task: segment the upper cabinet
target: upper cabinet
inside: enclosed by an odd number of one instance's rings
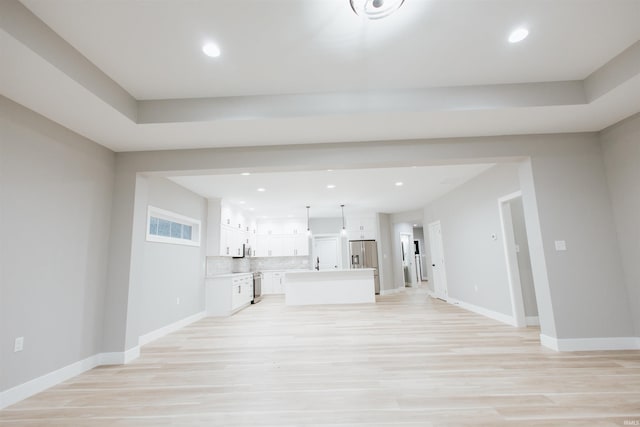
[[[242,212],[238,210],[218,199],[209,199],[208,203],[207,240],[207,256],[243,256],[243,245],[250,245],[250,237],[248,221]]]
[[[345,218],[347,233],[349,240],[373,240],[377,239],[377,223],[375,214],[371,214],[367,215],[349,216]]]
[[[260,257],[291,256],[309,256],[309,239],[306,232],[306,220],[300,219],[275,219],[269,220],[259,221],[257,225],[258,234],[256,255]]]

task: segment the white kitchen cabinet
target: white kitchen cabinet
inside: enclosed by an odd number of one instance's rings
[[[269,271],[267,272],[263,272],[262,293],[266,295],[267,294],[284,294],[284,271]]]
[[[298,219],[288,219],[283,222],[282,230],[282,234],[287,235],[299,235],[306,234],[306,220]]]
[[[230,206],[219,199],[209,199],[208,203],[207,234],[207,256],[243,256],[243,245],[249,245],[249,238],[247,230],[248,219],[240,210],[235,210]]]
[[[377,239],[377,228],[375,215],[361,215],[359,216],[350,216],[346,218],[346,227],[349,240],[373,240]]]
[[[257,225],[258,234],[267,235],[281,235],[283,230],[283,222],[276,220],[270,220],[268,221],[260,221]]]
[[[253,276],[250,272],[246,274],[233,274],[210,278],[206,279],[206,312],[208,316],[228,316],[251,304],[253,297]]]

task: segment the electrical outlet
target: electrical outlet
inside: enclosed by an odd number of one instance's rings
[[[176,300],[176,304],[179,305],[180,304],[180,300],[179,296]]]
[[[24,337],[18,337],[15,339],[14,348],[14,352],[19,352],[23,350],[24,344]]]

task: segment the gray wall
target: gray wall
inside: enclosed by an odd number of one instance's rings
[[[134,230],[135,237],[144,243],[144,257],[142,266],[141,293],[140,304],[132,313],[138,317],[140,336],[204,310],[205,241],[206,235],[206,216],[207,203],[205,199],[164,178],[156,177],[146,178],[148,200],[146,204],[200,220],[202,225],[201,236],[202,241],[199,247],[152,242],[146,241],[146,221],[140,229]],[[176,304],[179,297],[181,304]]]
[[[509,202],[511,213],[515,242],[519,249],[517,256],[517,262],[518,266],[525,312],[526,316],[538,317],[538,312],[529,249],[529,245],[526,232],[526,228],[524,216],[524,210],[521,197]]]
[[[422,276],[427,279],[428,276],[428,268],[426,262],[426,254],[428,251],[426,245],[425,247],[424,231],[423,227],[414,227],[413,230],[414,240],[419,241],[420,252],[421,251],[420,255],[422,262]],[[419,280],[423,280],[420,277]]]
[[[0,96],[0,294],[0,390],[5,390],[100,352],[103,321],[108,248],[110,236],[110,215],[115,165],[114,153]],[[24,336],[24,351],[13,353],[14,338]]]
[[[377,214],[378,222],[377,220],[378,250],[379,269],[380,291],[389,291],[395,288],[394,281],[393,251],[392,238],[392,232],[391,215],[382,213]]]
[[[439,220],[441,225],[447,281],[448,296],[452,298],[496,312],[512,316],[512,311],[498,205],[498,198],[519,190],[518,164],[501,164],[488,170],[457,188],[448,194],[426,206],[424,211],[425,243],[430,246],[428,224]],[[429,276],[433,277],[431,257],[428,253]],[[492,239],[492,234],[497,234],[497,240]]]
[[[640,136],[640,116],[638,114],[613,127],[602,132],[601,139],[609,191],[615,217],[617,235],[620,246],[625,279],[629,297],[630,308],[634,316],[635,330],[636,336],[640,335],[640,311],[638,307],[640,303]]]

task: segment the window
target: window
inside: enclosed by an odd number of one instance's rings
[[[191,218],[172,212],[151,206],[149,206],[147,220],[147,241],[195,246],[200,246],[200,227],[201,223],[199,220]]]

